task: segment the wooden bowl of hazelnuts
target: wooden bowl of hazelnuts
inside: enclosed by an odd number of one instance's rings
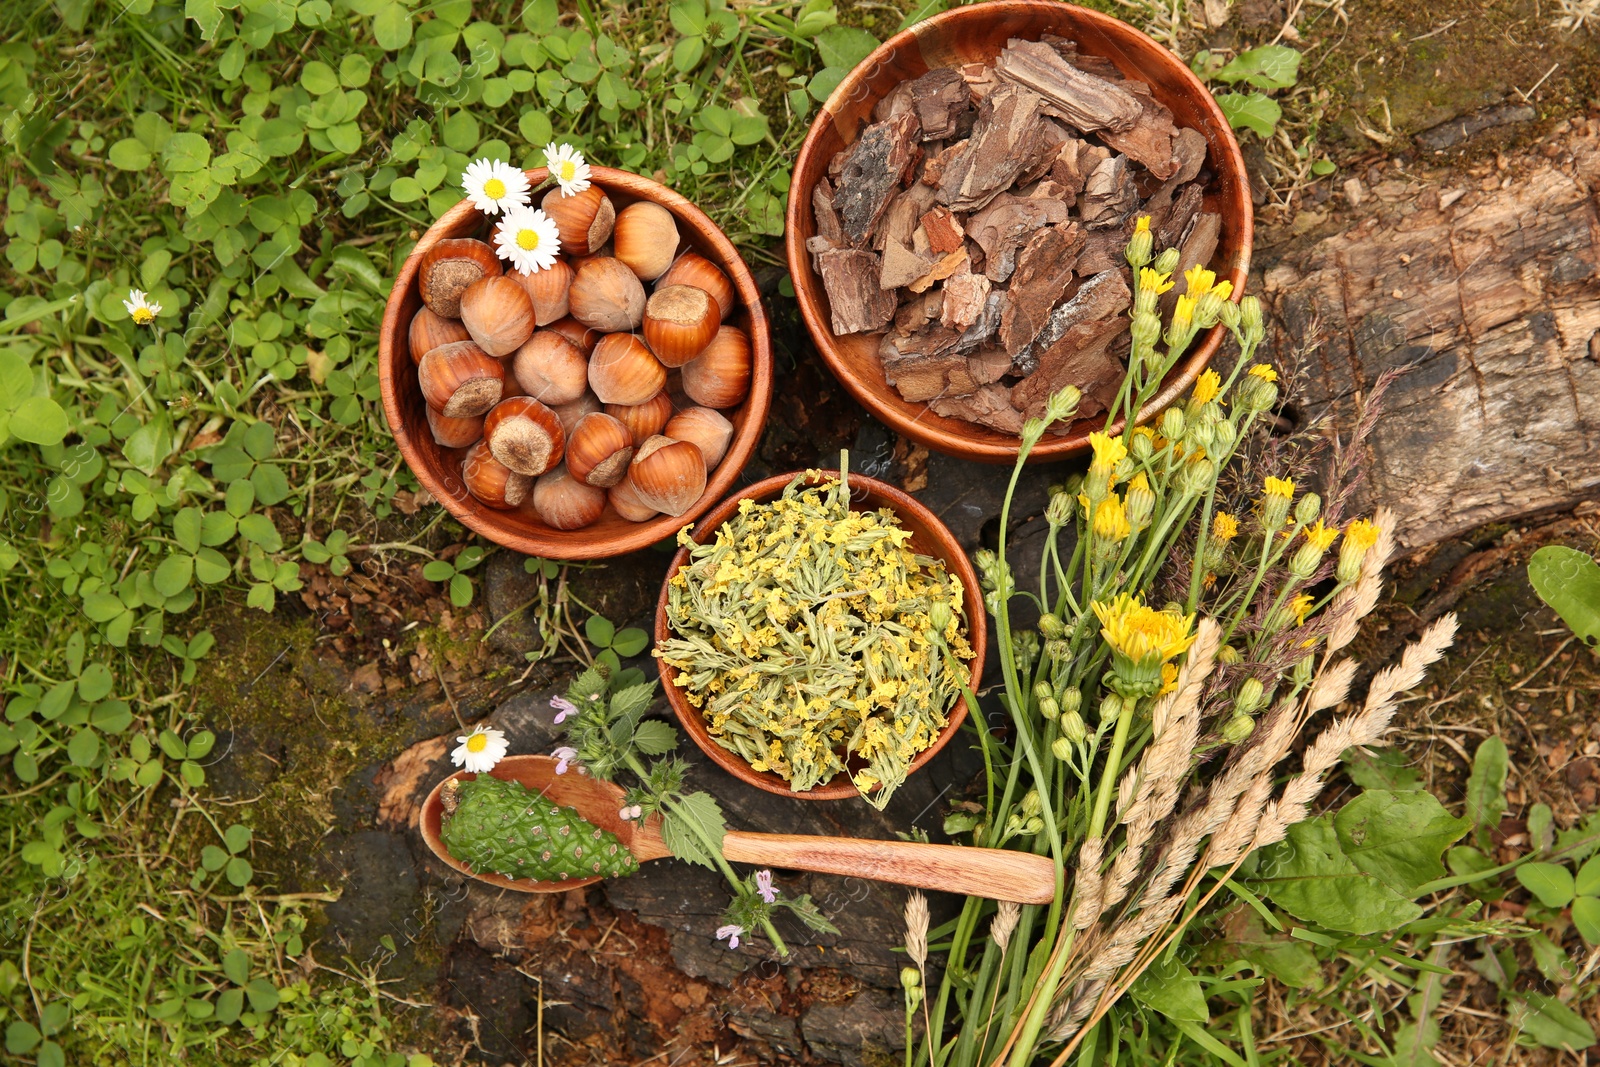
[[[595,165],[589,188],[567,197],[553,184],[545,191],[545,168],[526,170],[535,200],[560,230],[561,255],[549,269],[524,274],[496,256],[493,233],[497,221],[464,199],[427,230],[401,269],[387,303],[379,344],[379,374],[385,415],[404,459],[418,481],[464,525],[502,546],[545,559],[596,559],[623,555],[671,537],[727,495],[760,438],[771,402],[772,362],[768,325],[756,284],[736,249],[707,216],[679,194],[645,177]]]

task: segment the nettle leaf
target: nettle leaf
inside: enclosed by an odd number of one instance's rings
[[[661,829],[664,844],[675,857],[681,860],[710,868],[714,867],[714,857],[707,851],[703,838],[719,848],[726,831],[725,819],[718,804],[710,795],[702,791],[683,795],[664,811]]]
[[[674,749],[677,744],[677,731],[662,721],[649,720],[639,724],[633,734],[633,744],[638,750],[646,755],[662,755]]]
[[[1582,642],[1591,648],[1600,648],[1600,564],[1587,554],[1564,546],[1546,546],[1535,552],[1528,563],[1528,576],[1535,590]]]
[[[1232,84],[1241,81],[1260,89],[1288,88],[1296,84],[1301,55],[1296,49],[1281,45],[1268,45],[1244,51],[1212,75],[1218,80]]]
[[[1518,867],[1515,872],[1518,881],[1547,907],[1562,908],[1572,901],[1575,894],[1575,881],[1571,872],[1563,865],[1552,863],[1530,863]]]
[[[1395,929],[1421,916],[1422,909],[1359,868],[1342,849],[1330,814],[1291,826],[1286,840],[1261,851],[1259,865],[1261,876],[1250,884],[1298,919],[1333,930],[1363,934]]]
[[[1390,888],[1409,897],[1420,886],[1444,875],[1443,852],[1470,829],[1469,821],[1452,817],[1432,794],[1422,791],[1393,792],[1386,790],[1368,790],[1343,807],[1335,817],[1334,824],[1342,851],[1364,872],[1375,876]]]
[[[1281,106],[1275,101],[1260,92],[1247,93],[1230,92],[1215,95],[1217,104],[1234,129],[1249,129],[1263,139],[1271,137],[1282,114]]]

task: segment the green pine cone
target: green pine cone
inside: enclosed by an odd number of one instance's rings
[[[440,835],[450,854],[478,872],[496,873],[505,877],[552,881],[594,876],[611,877],[637,872],[639,862],[615,835],[581,819],[574,809],[561,807],[516,782],[481,775],[470,781],[450,780],[443,793],[445,813]]]

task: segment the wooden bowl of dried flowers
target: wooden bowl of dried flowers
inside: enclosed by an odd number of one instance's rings
[[[498,221],[465,199],[429,228],[403,264],[389,297],[379,337],[379,377],[385,417],[405,462],[418,480],[460,522],[490,540],[528,555],[561,559],[597,559],[621,555],[656,544],[692,521],[730,490],[761,437],[772,396],[772,360],[767,319],[756,283],[735,247],[706,215],[680,194],[640,175],[594,165],[588,172],[606,227],[593,249],[564,240],[555,269],[527,275],[507,264],[503,275],[527,287],[539,324],[526,342],[507,354],[472,352],[478,364],[503,364],[504,397],[486,417],[450,419],[420,385],[422,347],[470,348],[465,311],[428,317],[421,278],[442,251],[462,248],[488,258],[491,281],[502,277],[491,250]],[[668,287],[698,290],[712,340],[687,362],[667,357],[670,339],[651,332],[654,300]],[[561,442],[544,477],[506,472],[492,437],[499,426]],[[589,475],[580,487],[579,442],[588,445],[586,466],[595,467],[626,449],[634,464],[618,484]],[[639,467],[652,441],[651,471],[673,502],[641,501]],[[616,402],[598,396],[596,365],[611,351],[619,358],[607,364]],[[518,403],[562,427],[543,430],[520,411],[496,424],[495,412]],[[554,284],[560,309],[549,325],[538,284]],[[633,301],[632,322],[604,323],[610,307]],[[690,439],[700,449],[689,478],[678,471]],[[526,170],[527,186],[542,194],[547,168]],[[541,388],[566,389],[575,366],[574,398],[554,399]],[[576,310],[585,288],[594,316]],[[585,435],[576,424],[587,417],[596,433]],[[588,268],[610,267],[586,285]]]
[[[905,706],[876,705],[864,715],[853,715],[852,738],[834,736],[802,760],[839,769],[798,790],[790,779],[804,772],[793,760],[781,775],[783,758],[762,748],[794,724],[757,723],[771,706],[755,699],[717,722],[718,740],[702,706],[708,693],[723,689],[722,679],[702,686],[718,659],[701,657],[716,626],[705,615],[717,612],[716,596],[686,592],[691,581],[723,567],[713,555],[698,560],[687,546],[673,558],[658,604],[655,627],[656,652],[666,697],[686,732],[713,761],[741,781],[771,793],[809,800],[834,800],[863,796],[881,808],[892,791],[870,775],[875,768],[850,744],[855,737],[876,738],[881,758],[889,760],[887,731],[926,729],[928,741],[897,750],[889,777],[910,775],[928,763],[955,735],[968,711],[959,686],[978,687],[986,650],[986,624],[978,576],[954,536],[928,508],[890,484],[852,473],[838,490],[839,471],[817,470],[777,475],[755,483],[706,514],[691,536],[696,547],[736,541],[743,550],[751,518],[771,523],[778,554],[794,549],[789,572],[750,562],[750,573],[776,574],[764,591],[770,608],[760,608],[757,630],[783,615],[784,586],[804,605],[839,600],[834,616],[820,606],[809,620],[797,612],[789,638],[780,638],[776,630],[751,634],[757,642],[794,645],[767,661],[780,664],[777,673],[762,679],[776,694],[797,692],[782,680],[798,677],[793,662],[806,663],[804,685],[838,695],[865,678],[893,684],[896,672],[909,688],[899,690]],[[900,541],[919,562],[914,569],[877,572],[857,588],[836,588],[820,599],[806,587],[823,579],[802,548],[841,530],[870,539],[877,533],[848,527],[837,519],[847,507],[856,523],[898,528],[883,547]],[[919,692],[917,672],[939,658],[942,700],[918,711],[904,695]],[[918,643],[940,620],[933,606],[940,599],[951,609],[942,647]],[[826,511],[771,512],[755,506],[792,499],[798,493]],[[755,605],[763,592],[756,581],[722,593],[731,604]],[[826,630],[831,655],[823,658],[803,634]],[[839,718],[818,719],[822,708],[812,707],[808,724],[827,731]],[[855,603],[870,603],[880,621],[864,624]],[[815,523],[814,537],[805,536],[805,514],[834,516]],[[853,651],[838,649],[847,633],[855,638]],[[880,556],[891,570],[892,551]],[[751,758],[731,747],[743,744]],[[917,648],[931,658],[916,660]],[[864,696],[871,685],[854,689]]]
[[[1045,398],[1067,383],[1084,390],[1076,421],[1046,435],[1030,453],[1036,460],[1084,453],[1120,383],[1127,338],[1125,247],[1139,215],[1151,215],[1155,249],[1181,248],[1174,301],[1191,262],[1211,266],[1239,299],[1250,261],[1254,214],[1240,147],[1212,95],[1177,56],[1114,17],[1053,0],[999,0],[944,11],[889,39],[842,80],[813,122],[795,167],[786,224],[786,252],[802,316],[822,356],[846,388],[881,422],[930,448],[975,462],[1014,463],[1023,419],[1041,414]],[[1161,411],[1192,384],[1223,342],[1223,325],[1198,336],[1140,412],[1141,421]],[[1090,286],[1115,272],[1123,285]]]

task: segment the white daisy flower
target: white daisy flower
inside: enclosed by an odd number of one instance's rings
[[[499,257],[510,262],[514,268],[526,274],[544,270],[552,266],[560,250],[560,237],[556,224],[539,208],[519,207],[508,211],[495,232],[495,242]]]
[[[492,215],[527,205],[529,201],[529,182],[524,171],[505,162],[484,158],[471,163],[464,172],[461,183],[469,200],[482,212]]]
[[[550,176],[558,182],[564,196],[571,196],[590,187],[590,167],[581,153],[570,144],[564,143],[558,145],[551,142],[544,151]]]
[[[147,294],[137,289],[130,289],[129,298],[123,301],[124,306],[136,325],[149,325],[162,310],[162,306],[158,303],[150,302],[147,298]]]
[[[468,735],[458,736],[459,746],[452,751],[451,758],[455,765],[473,773],[487,773],[507,754],[509,745],[502,730],[486,727],[480,724]]]

